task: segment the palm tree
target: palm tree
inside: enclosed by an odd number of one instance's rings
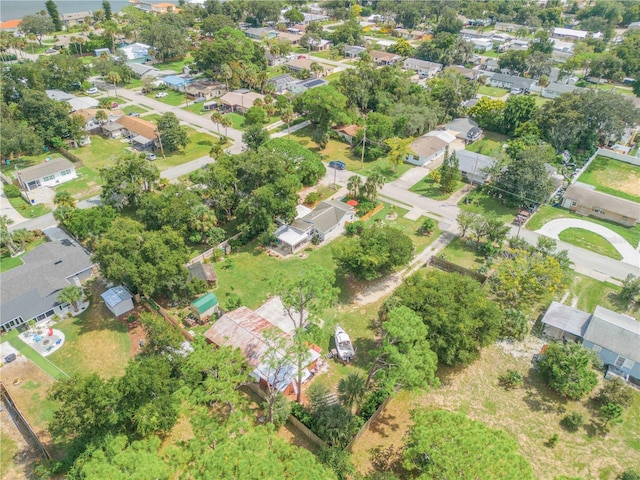
[[[66,191],[58,191],[55,195],[54,200],[54,204],[58,206],[66,206],[72,208],[76,208],[76,201],[70,193]]]
[[[364,189],[369,200],[373,201],[377,196],[378,189],[384,185],[384,176],[379,173],[373,173],[368,177],[366,182],[364,186]]]
[[[220,76],[224,79],[226,88],[228,92],[229,88],[228,82],[233,76],[233,72],[231,68],[228,64],[222,64],[220,67]]]
[[[347,182],[347,186],[349,193],[352,198],[357,198],[359,190],[363,187],[362,178],[358,175],[352,175]]]
[[[310,69],[312,73],[313,73],[315,78],[318,78],[324,72],[324,68],[319,63],[315,62],[314,62],[310,65]]]
[[[214,111],[210,117],[213,122],[217,125],[217,129],[219,135],[220,133],[220,124],[222,123],[223,117],[224,119],[223,114],[219,111]]]
[[[108,116],[104,110],[100,109],[96,112],[95,117],[95,119],[99,122],[104,122],[108,120]]]
[[[216,159],[222,154],[223,150],[223,145],[217,142],[212,145],[212,146],[209,153],[210,156],[216,158]]]
[[[281,115],[281,119],[287,126],[287,133],[290,134],[290,125],[293,120],[294,120],[295,116],[293,109],[291,105],[288,105],[282,110]]]
[[[8,230],[8,226],[15,222],[6,215],[2,215],[0,218],[0,245],[4,245],[8,249],[11,256],[16,255],[19,251],[16,246],[13,240],[12,236]]]
[[[26,243],[31,240],[33,236],[32,232],[26,229],[22,228],[14,231],[10,234],[13,240],[20,243],[20,251],[24,251]]]
[[[221,119],[220,125],[225,128],[225,138],[227,135],[227,129],[233,125],[232,121],[228,117],[224,117],[223,115],[222,121]]]
[[[70,303],[73,307],[75,312],[79,312],[77,306],[79,301],[81,301],[84,295],[82,289],[74,285],[70,285],[63,288],[58,295],[57,300],[61,303]]]
[[[107,81],[108,81],[114,85],[114,89],[116,98],[118,97],[117,90],[117,83],[121,81],[121,77],[120,76],[117,72],[113,71],[112,71],[107,74]]]
[[[362,405],[366,391],[365,384],[365,378],[359,374],[354,372],[349,374],[346,378],[342,378],[339,382],[338,387],[338,398],[342,406],[351,411],[354,405],[356,406],[356,415]]]

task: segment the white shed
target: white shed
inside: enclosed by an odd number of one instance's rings
[[[134,308],[132,295],[123,285],[113,287],[106,291],[101,295],[108,309],[117,317],[118,317],[130,311]]]

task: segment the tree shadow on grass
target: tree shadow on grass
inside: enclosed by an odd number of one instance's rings
[[[388,436],[388,431],[397,431],[399,427],[399,423],[395,422],[396,417],[388,412],[384,411],[370,424],[369,429],[372,433],[378,434],[384,437]]]
[[[553,413],[558,413],[563,414],[566,410],[566,406],[567,400],[554,392],[544,384],[544,380],[538,370],[531,368],[525,380],[525,386],[526,394],[523,399],[529,408],[534,412]]]
[[[197,141],[197,145],[201,145],[204,146],[204,145],[208,146],[212,146],[213,144],[213,142],[209,140],[202,140],[198,142]]]

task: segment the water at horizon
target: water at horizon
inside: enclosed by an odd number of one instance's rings
[[[0,21],[4,21],[22,18],[27,15],[33,14],[45,9],[45,0],[0,0]],[[86,11],[94,11],[102,8],[102,0],[55,0],[59,13],[70,13]],[[122,8],[128,5],[128,0],[110,0],[112,12],[116,13]]]

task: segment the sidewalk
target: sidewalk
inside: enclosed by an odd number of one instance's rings
[[[8,217],[12,221],[12,225],[18,225],[27,221],[11,204],[6,196],[4,192],[4,183],[0,181],[0,215]]]

